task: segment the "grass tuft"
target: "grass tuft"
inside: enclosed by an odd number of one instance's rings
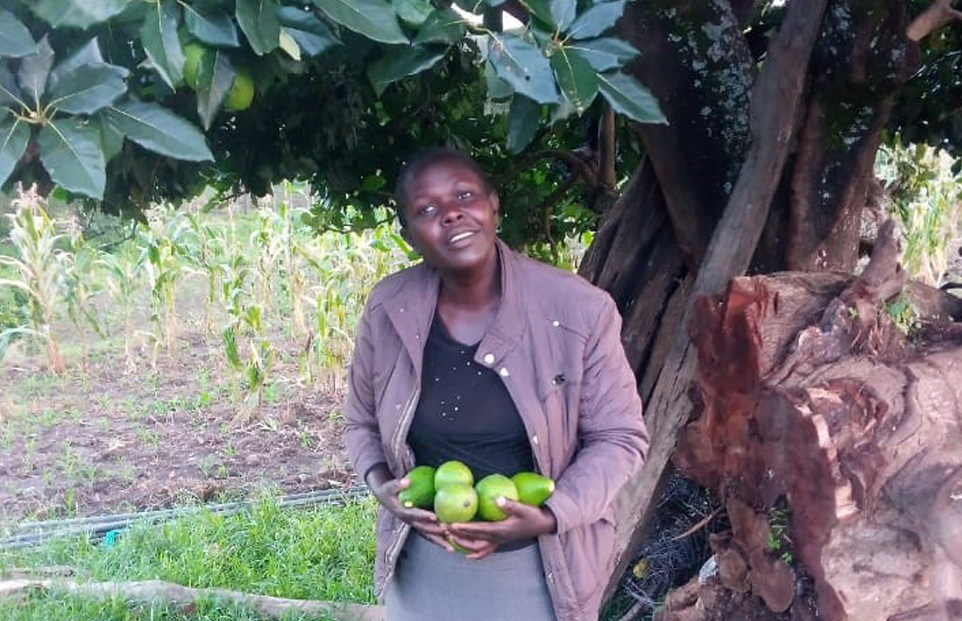
[[[343,506],[322,506],[286,509],[277,506],[276,501],[268,498],[258,501],[251,511],[229,516],[206,513],[185,517],[162,525],[136,527],[124,532],[112,546],[94,545],[80,538],[54,542],[41,548],[0,552],[0,569],[68,565],[74,567],[83,581],[111,581],[159,579],[197,588],[217,587],[257,594],[288,598],[373,603],[374,521],[377,503],[371,499],[349,502]],[[0,618],[12,621],[79,621],[143,619],[174,620],[243,620],[257,618],[251,612],[213,603],[186,616],[175,610],[160,607],[136,611],[119,602],[92,602],[68,596],[34,596],[25,600],[0,601]]]

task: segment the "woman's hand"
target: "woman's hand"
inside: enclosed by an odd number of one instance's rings
[[[454,552],[453,547],[446,537],[446,533],[438,521],[436,515],[432,512],[414,507],[410,508],[404,507],[398,499],[398,493],[411,484],[407,478],[394,479],[386,466],[380,465],[371,469],[366,478],[366,482],[372,493],[384,507],[399,519],[409,524],[427,538],[448,551]]]
[[[493,553],[499,545],[513,541],[532,538],[555,531],[557,525],[554,515],[546,508],[531,506],[505,498],[498,498],[498,506],[508,515],[504,520],[496,522],[474,522],[450,524],[446,526],[452,541],[468,551],[467,558],[474,559],[481,559]]]

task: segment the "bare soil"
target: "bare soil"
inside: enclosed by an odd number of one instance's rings
[[[82,376],[75,336],[64,326],[60,326],[69,371],[60,377],[47,372],[41,353],[20,348],[0,364],[0,526],[25,519],[48,519],[170,507],[195,502],[230,500],[249,496],[267,487],[280,494],[350,485],[353,477],[341,438],[340,393],[307,385],[299,377],[297,358],[300,345],[281,333],[272,338],[279,352],[260,416],[244,424],[231,424],[239,408],[232,395],[218,336],[205,337],[196,312],[185,309],[175,357],[161,353],[155,368],[141,355],[136,373],[126,373],[120,335],[90,343],[87,378]]]

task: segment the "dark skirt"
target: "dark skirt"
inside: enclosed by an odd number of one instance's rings
[[[518,550],[495,553],[482,560],[470,560],[461,554],[448,552],[415,533],[410,533],[399,557],[394,574],[386,592],[387,621],[555,621],[538,545],[534,544]]]

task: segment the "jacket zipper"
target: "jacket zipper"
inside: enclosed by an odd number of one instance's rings
[[[413,414],[420,395],[420,382],[418,381],[414,390],[406,403],[398,422],[392,442],[392,447],[397,458],[399,467],[404,467],[402,453],[404,440],[413,418]],[[396,560],[410,528],[409,524],[402,522],[402,527],[396,534],[386,554],[386,562],[389,570],[385,578],[385,588],[393,576],[396,565]]]

